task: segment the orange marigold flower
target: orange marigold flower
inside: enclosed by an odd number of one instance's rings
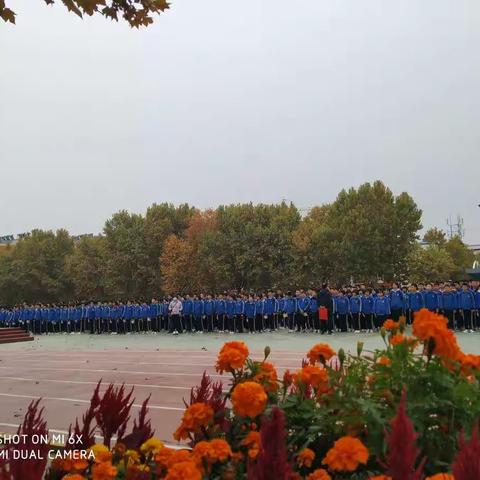
[[[64,476],[63,475],[62,480],[85,480],[85,478],[83,475],[77,474],[68,474]]]
[[[210,442],[210,448],[211,450],[210,455],[211,455],[210,459],[213,463],[220,462],[224,462],[229,459],[232,455],[232,451],[229,444],[225,440],[221,439],[215,439]]]
[[[379,475],[370,477],[369,478],[368,480],[392,480],[392,477],[385,475]]]
[[[61,470],[66,471],[64,472],[78,471],[82,471],[86,469],[89,465],[88,461],[84,459],[63,459],[61,465]]]
[[[268,362],[262,362],[260,365],[260,371],[253,378],[253,380],[263,385],[267,392],[275,392],[278,388],[278,382],[277,373],[275,369],[274,365]]]
[[[198,402],[191,405],[186,409],[183,415],[181,424],[175,432],[173,437],[178,441],[188,439],[190,433],[199,433],[202,427],[207,427],[213,419],[214,413],[213,408],[204,403]]]
[[[195,463],[191,461],[187,461],[185,462],[181,462],[174,465],[169,469],[165,480],[201,480],[202,476],[201,472]]]
[[[117,473],[117,468],[113,466],[111,462],[102,462],[104,463],[95,464],[92,469],[92,480],[115,480]]]
[[[255,431],[251,431],[241,442],[241,445],[248,448],[248,456],[253,459],[257,457],[260,451],[261,445],[261,437],[259,432]]]
[[[461,351],[459,347],[454,333],[447,328],[447,320],[444,316],[435,314],[426,309],[422,309],[415,314],[415,318],[412,326],[414,335],[420,340],[425,342],[433,339],[434,343],[433,354],[451,360],[458,360],[461,355]]]
[[[328,465],[329,470],[336,471],[354,471],[358,468],[359,464],[366,464],[369,456],[368,450],[360,440],[354,437],[348,436],[344,436],[335,442],[333,447],[328,452],[322,462],[323,464]]]
[[[195,462],[195,458],[192,458],[192,454],[191,451],[184,449],[180,450],[176,450],[171,454],[167,460],[167,468],[169,469],[173,466],[178,463],[187,462]]]
[[[174,449],[167,447],[163,447],[155,456],[155,461],[160,467],[167,468],[170,457],[172,456],[175,451]]]
[[[335,351],[327,344],[320,343],[315,345],[311,348],[307,354],[307,357],[312,365],[318,362],[325,363],[331,358],[335,355]]]
[[[255,382],[249,381],[238,384],[234,389],[231,398],[233,408],[236,414],[240,416],[247,416],[253,418],[261,414],[265,409],[267,398],[266,392],[262,386]]]
[[[388,357],[384,356],[382,356],[377,359],[377,364],[386,366],[390,366],[391,365],[391,361]]]
[[[326,369],[313,365],[307,365],[300,370],[296,375],[296,381],[306,386],[310,386],[318,393],[324,393],[328,391],[328,373]]]
[[[299,467],[305,467],[310,468],[312,465],[313,461],[315,458],[315,454],[312,450],[308,448],[304,448],[297,456],[297,462]]]
[[[326,470],[322,469],[318,469],[316,470],[306,477],[306,480],[331,480],[331,477]]]
[[[400,334],[394,334],[389,340],[390,344],[394,346],[400,344],[404,343],[407,339],[404,335]]]
[[[248,347],[244,342],[232,341],[224,344],[219,353],[216,364],[216,368],[217,372],[221,373],[232,370],[241,369],[244,365],[249,353]]]
[[[383,326],[386,330],[390,331],[395,330],[399,328],[399,322],[395,322],[395,321],[391,319],[387,319],[384,323]]]
[[[454,476],[450,474],[444,473],[441,473],[428,477],[427,476],[425,480],[455,480]]]
[[[462,353],[459,358],[459,362],[460,362],[463,373],[467,375],[471,374],[472,370],[480,370],[480,355],[468,354],[464,354]]]

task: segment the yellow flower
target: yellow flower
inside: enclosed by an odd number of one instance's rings
[[[141,451],[144,455],[155,454],[159,452],[163,447],[164,446],[162,442],[158,439],[154,437],[152,437],[149,439],[141,445]]]
[[[102,444],[96,444],[91,447],[90,447],[89,451],[92,451],[94,455],[94,459],[95,463],[101,463],[108,462],[112,459],[112,454],[108,448],[108,447]]]

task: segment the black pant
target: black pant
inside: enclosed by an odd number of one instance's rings
[[[181,319],[179,314],[172,314],[171,317],[171,321],[170,332],[176,331],[180,333],[182,333],[183,330],[182,329]]]
[[[361,318],[360,320],[361,314],[359,313],[353,313],[351,314],[352,322],[352,328],[355,330],[361,330]]]
[[[393,309],[392,307],[391,312],[391,316],[394,321],[398,321],[402,313],[402,309]]]
[[[381,314],[376,314],[374,318],[375,329],[376,328],[381,328],[387,318],[387,315]]]
[[[236,331],[240,332],[238,333],[243,333],[244,329],[244,318],[242,314],[239,314],[235,315],[235,323]]]
[[[223,314],[218,314],[216,320],[216,326],[217,330],[222,331],[226,330],[225,329],[225,315]]]
[[[318,310],[314,312],[310,312],[310,324],[311,328],[317,332],[320,330],[320,323]]]
[[[246,327],[249,332],[251,332],[255,331],[255,318],[253,317],[247,317],[246,320]]]
[[[196,331],[203,331],[204,329],[203,324],[203,320],[201,315],[198,315],[193,317],[193,327],[195,330]]]
[[[337,314],[336,317],[336,323],[337,329],[343,332],[347,332],[348,328],[347,321],[347,314]]]
[[[373,315],[371,313],[367,314],[368,313],[362,313],[361,316],[361,329],[364,330],[369,330],[374,328],[373,317],[372,319]]]
[[[453,310],[444,310],[444,314],[445,316],[448,320],[448,328],[450,329],[454,329],[455,327],[455,314]]]
[[[473,314],[471,310],[465,310],[464,308],[462,318],[462,326],[461,328],[469,329],[473,329]]]
[[[261,331],[263,330],[263,315],[261,314],[257,314],[255,318],[255,330],[260,332]]]
[[[213,320],[214,322],[213,316],[211,313],[210,315],[206,315],[204,319],[204,329],[209,332],[213,332],[214,327]]]

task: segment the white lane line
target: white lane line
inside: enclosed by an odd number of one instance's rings
[[[161,372],[130,371],[122,370],[93,369],[86,369],[74,368],[70,369],[54,368],[37,368],[33,367],[28,370],[41,371],[52,371],[75,372],[83,372],[90,373],[94,372],[99,373],[118,373],[122,374],[143,375],[166,376],[180,376],[201,377],[201,373],[193,373]],[[209,377],[224,378],[230,378],[228,375],[209,374]],[[15,369],[18,367],[12,366],[0,366],[1,369]]]
[[[37,399],[40,398],[43,400],[62,401],[67,402],[91,404],[90,400],[77,399],[73,398],[61,397],[55,397],[37,396],[16,394],[0,393],[0,396],[6,397],[17,398]],[[157,405],[148,405],[149,409],[163,410],[174,411],[179,411],[183,412],[186,408],[173,407],[169,407]],[[142,404],[133,404],[133,407],[138,408],[142,408]]]
[[[0,379],[6,380],[21,381],[47,382],[52,383],[70,384],[91,385],[97,385],[98,382],[88,381],[57,380],[55,379],[32,378],[18,377],[4,376],[0,376]],[[174,386],[164,385],[145,384],[125,383],[125,386],[129,387],[144,388],[168,389],[177,390],[185,390],[190,391],[191,387]]]
[[[105,359],[101,361],[104,363],[112,363],[116,365],[130,365],[161,366],[184,367],[190,367],[215,368],[215,365],[210,364],[192,363],[179,363],[157,362],[132,362],[118,361]],[[91,363],[95,363],[95,361],[86,361],[80,362],[76,360],[43,360],[42,358],[41,363],[54,363],[56,364],[61,363],[63,364],[68,363],[72,363],[76,364],[80,363],[84,364]],[[290,366],[276,365],[275,364],[275,368],[280,369],[296,369],[301,367],[301,365]],[[15,361],[15,365],[21,362],[30,362],[39,363],[39,359],[21,359]]]

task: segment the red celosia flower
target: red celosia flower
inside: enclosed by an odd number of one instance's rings
[[[404,390],[398,408],[396,417],[391,422],[391,431],[386,434],[386,442],[388,446],[388,452],[385,463],[386,474],[394,480],[418,480],[422,479],[423,469],[426,459],[421,460],[417,468],[416,465],[419,451],[415,443],[418,436],[415,432],[412,422],[406,413],[406,393]]]
[[[290,480],[291,467],[287,459],[286,437],[285,424],[285,414],[280,408],[274,407],[271,414],[271,418],[264,418],[260,431],[261,441],[261,448],[255,463],[250,459],[248,469],[248,480]]]
[[[480,441],[478,433],[478,424],[476,424],[473,429],[470,441],[466,441],[462,432],[459,443],[460,447],[454,460],[452,471],[455,480],[465,480],[480,479]]]

